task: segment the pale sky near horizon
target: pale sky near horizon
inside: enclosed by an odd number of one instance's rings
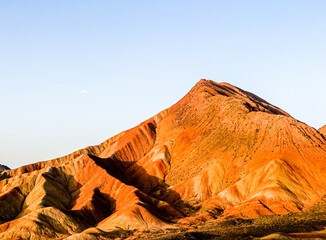
[[[326,1],[281,0],[259,1],[154,0],[104,1],[92,0],[20,1],[0,1],[0,105],[1,109],[0,128],[0,163],[14,168],[27,164],[62,156],[89,145],[95,145],[120,132],[138,124],[178,101],[203,77],[218,82],[228,82],[243,89],[254,93],[291,114],[295,118],[317,129],[326,124],[326,13]]]

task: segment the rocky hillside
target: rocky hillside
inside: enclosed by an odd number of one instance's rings
[[[3,170],[10,170],[10,168],[4,165],[1,165],[0,163],[0,171]]]
[[[118,229],[132,230],[189,228],[203,222],[235,218],[244,218],[303,211],[321,202],[326,194],[326,139],[319,131],[293,118],[287,113],[253,94],[226,83],[217,83],[207,80],[201,80],[178,103],[131,129],[114,136],[101,144],[83,149],[66,156],[48,161],[36,163],[0,173],[0,239],[91,239],[106,239],[107,234]]]
[[[318,131],[324,135],[326,138],[326,125],[324,126],[318,130]]]

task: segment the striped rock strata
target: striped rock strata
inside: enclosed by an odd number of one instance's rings
[[[326,143],[325,128],[317,130],[293,118],[286,112],[270,104],[257,96],[226,83],[218,83],[208,80],[201,80],[187,95],[169,109],[165,110],[134,128],[121,133],[96,146],[88,147],[61,158],[32,164],[15,169],[0,172],[0,239],[91,239],[105,239],[105,233],[115,229],[133,229],[172,228],[206,221],[237,217],[255,217],[261,215],[279,214],[302,211],[313,206],[322,200],[326,194]]]

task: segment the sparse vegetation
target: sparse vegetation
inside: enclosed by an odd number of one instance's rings
[[[261,216],[256,218],[246,219],[236,218],[218,222],[208,222],[198,225],[197,229],[192,229],[185,232],[180,229],[178,232],[166,230],[165,233],[159,236],[146,235],[146,239],[157,240],[189,239],[217,239],[221,240],[238,239],[249,239],[260,238],[270,234],[278,232],[287,233],[299,233],[323,230],[326,226],[326,204],[319,204],[319,205],[310,210],[305,212],[293,213],[282,215],[277,215]]]

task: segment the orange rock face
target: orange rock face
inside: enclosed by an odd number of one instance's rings
[[[326,125],[324,126],[318,130],[318,131],[324,135],[326,138]]]
[[[252,217],[271,214],[280,214],[305,210],[322,200],[326,193],[326,131],[325,127],[317,131],[313,128],[292,118],[289,114],[251,93],[245,91],[226,83],[217,83],[207,80],[201,80],[184,98],[170,108],[165,110],[134,128],[121,133],[96,146],[86,148],[61,158],[29,165],[17,169],[0,172],[0,239],[60,239],[66,237],[70,239],[82,239],[89,232],[95,232],[100,236],[101,232],[119,228],[127,229],[170,228],[185,224],[236,217]]]

